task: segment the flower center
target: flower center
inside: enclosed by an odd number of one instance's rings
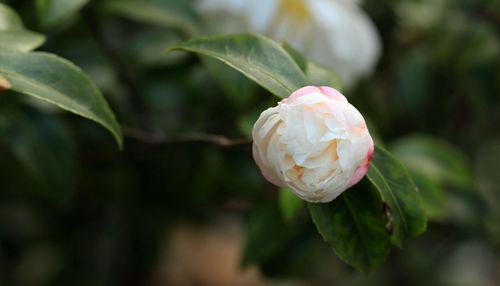
[[[279,15],[282,16],[288,16],[294,19],[295,21],[300,22],[306,22],[310,17],[310,15],[309,10],[305,1],[306,0],[281,0],[281,2],[279,8]]]

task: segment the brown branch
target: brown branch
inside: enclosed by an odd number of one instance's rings
[[[203,143],[212,144],[221,147],[229,147],[242,146],[251,144],[252,140],[243,138],[233,139],[228,138],[222,135],[209,134],[198,132],[191,132],[170,137],[168,137],[160,133],[151,133],[128,127],[123,127],[122,130],[125,137],[131,138],[149,145],[163,145],[167,144],[190,143]]]

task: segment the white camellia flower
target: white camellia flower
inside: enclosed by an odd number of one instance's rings
[[[277,41],[285,41],[314,61],[334,69],[342,78],[346,86],[352,85],[361,77],[371,73],[380,55],[381,43],[377,30],[372,22],[359,6],[360,1],[352,0],[199,0],[199,10],[210,19],[219,25],[218,30],[226,33],[249,32],[263,34]]]
[[[360,181],[367,172],[374,149],[373,142],[368,130],[364,119],[357,109],[351,105],[343,95],[333,88],[308,86],[298,90],[289,97],[279,102],[278,106],[267,109],[260,116],[253,128],[253,156],[266,179],[277,186],[290,188],[295,194],[304,200],[311,202],[330,202],[347,189]]]

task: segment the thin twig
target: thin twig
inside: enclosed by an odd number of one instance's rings
[[[252,140],[242,138],[234,139],[230,139],[222,135],[208,134],[207,133],[195,132],[186,133],[169,137],[159,133],[151,133],[128,127],[123,127],[122,129],[124,136],[128,137],[149,145],[162,145],[166,144],[189,143],[203,143],[212,144],[221,147],[232,147],[252,144]]]

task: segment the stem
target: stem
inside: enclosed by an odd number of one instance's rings
[[[167,144],[190,143],[203,143],[212,144],[221,147],[229,147],[242,146],[251,144],[252,140],[243,138],[234,139],[230,139],[222,135],[209,134],[198,132],[192,132],[174,136],[175,137],[167,137],[163,134],[155,133],[150,133],[140,130],[128,127],[124,127],[122,129],[124,136],[137,140],[149,145],[162,145]]]

